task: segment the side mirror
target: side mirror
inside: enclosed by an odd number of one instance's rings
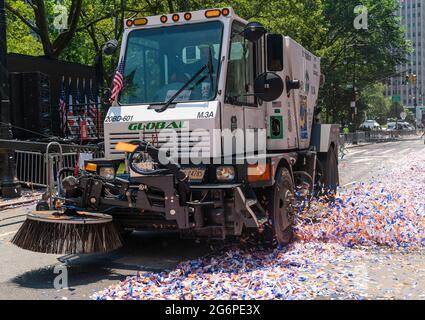
[[[284,67],[283,43],[283,36],[278,34],[267,34],[267,69],[270,71],[282,71]]]
[[[245,28],[242,32],[243,37],[249,41],[254,43],[258,41],[261,37],[265,35],[267,31],[263,25],[257,22],[251,22],[247,24]]]
[[[289,95],[291,90],[296,90],[301,88],[301,81],[299,80],[293,80],[288,77],[290,76],[287,76],[286,79],[286,90],[288,95]]]
[[[109,56],[114,54],[116,51],[118,47],[118,41],[114,39],[112,40],[110,40],[104,45],[103,50],[104,54]]]
[[[257,77],[254,84],[254,88],[255,96],[260,99],[264,101],[269,102],[273,101],[277,99],[282,95],[284,88],[284,84],[282,78],[275,73],[271,72],[265,72]]]

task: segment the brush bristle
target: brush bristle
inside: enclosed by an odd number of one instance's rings
[[[54,254],[76,254],[105,253],[122,247],[122,242],[113,222],[98,224],[82,224],[50,223],[32,220],[27,219],[13,238],[11,242],[19,247],[23,249],[41,253]]]

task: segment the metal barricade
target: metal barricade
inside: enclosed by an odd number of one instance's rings
[[[16,150],[15,153],[16,173],[19,181],[24,184],[29,186],[42,187],[47,187],[47,178],[45,162],[45,154],[37,152],[25,151]]]
[[[78,162],[79,153],[86,152],[90,152],[90,149],[79,152],[70,152],[61,154],[59,153],[50,153],[48,154],[39,152],[16,150],[15,155],[16,172],[19,182],[30,187],[39,187],[46,188],[51,185],[53,179],[53,185],[56,186],[56,174],[58,170],[63,167],[74,167]],[[103,151],[93,152],[93,158],[100,158],[104,156]]]

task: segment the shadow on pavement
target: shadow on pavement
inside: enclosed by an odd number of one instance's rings
[[[74,266],[68,269],[68,286],[70,291],[73,291],[73,287],[76,287],[90,283],[94,283],[98,281],[106,280],[117,281],[123,280],[125,276],[115,273],[111,270],[97,266],[89,266]],[[54,289],[54,279],[59,275],[54,273],[54,266],[51,266],[30,271],[16,277],[11,282],[23,288],[40,289]]]
[[[138,271],[144,271],[159,272],[171,270],[177,266],[180,262],[199,258],[211,252],[209,245],[204,242],[198,243],[192,240],[184,240],[180,239],[178,234],[172,233],[161,233],[135,232],[126,238],[124,245],[122,248],[107,254],[79,255],[71,255],[60,257],[59,261],[56,265],[62,264],[67,266],[69,283],[68,284],[70,288],[106,280],[118,281],[125,279],[125,275],[134,274]],[[14,278],[11,282],[21,287],[39,289],[52,289],[54,278],[59,275],[54,273],[55,265],[29,271]]]

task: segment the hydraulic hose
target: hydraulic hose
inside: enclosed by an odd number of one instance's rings
[[[131,144],[138,145],[134,152],[128,154],[128,162],[131,169],[135,172],[142,175],[156,175],[173,173],[174,174],[180,172],[180,166],[174,163],[171,163],[167,165],[162,165],[159,160],[159,150],[151,145],[151,144],[144,141],[136,140],[129,142]],[[144,170],[135,165],[135,157],[138,152],[144,152],[148,154],[152,158],[154,162],[159,164],[163,168],[154,170]]]

